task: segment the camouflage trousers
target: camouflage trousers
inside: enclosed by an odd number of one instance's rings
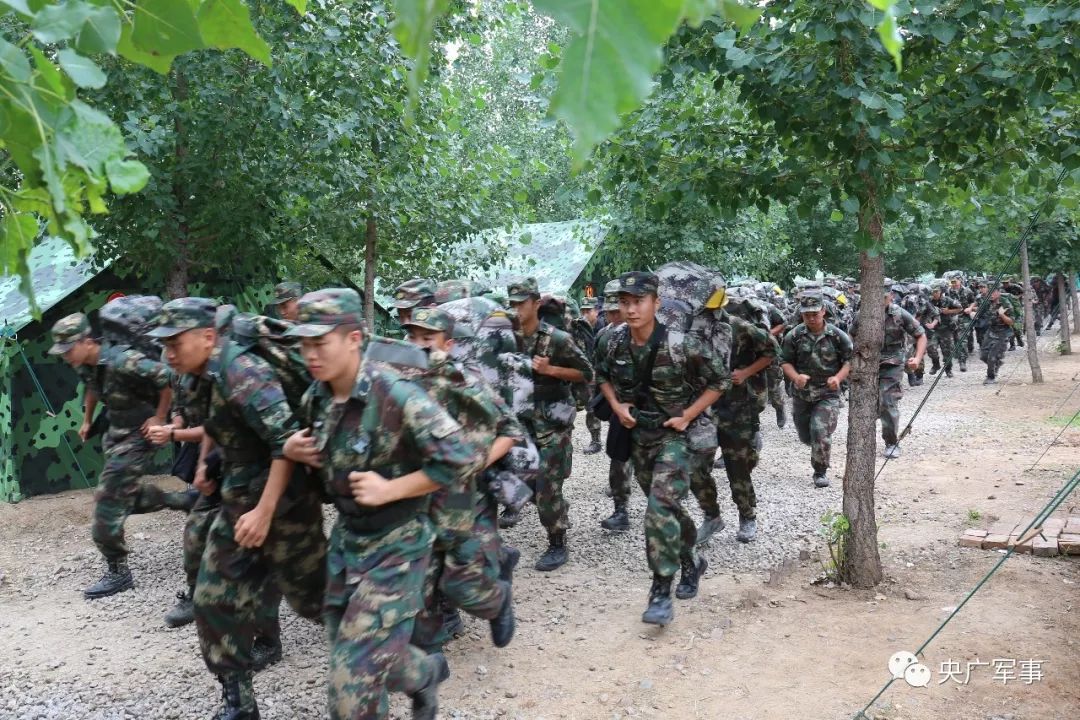
[[[571,475],[573,451],[571,439],[572,427],[563,427],[538,425],[534,438],[540,457],[540,469],[529,483],[535,494],[535,502],[538,510],[539,520],[549,533],[564,531],[569,528],[568,515],[568,505],[563,494],[563,483]]]
[[[957,324],[955,331],[955,341],[953,345],[954,350],[953,357],[960,363],[966,365],[969,355],[970,321],[966,315],[960,315],[961,319]]]
[[[754,436],[760,428],[758,414],[755,407],[748,405],[736,407],[722,407],[716,410],[717,434],[729,482],[733,502],[737,508],[741,519],[756,519],[756,495],[751,476],[759,461],[759,454],[754,442]]]
[[[185,524],[183,540],[183,563],[189,589],[193,592],[195,588],[203,554],[205,550],[210,529],[220,510],[221,500],[220,493],[216,492],[210,496],[200,495],[196,504],[189,514]],[[256,637],[276,639],[280,637],[279,609],[282,596],[275,583],[268,579],[263,584],[262,600],[257,608]]]
[[[435,535],[427,516],[420,516],[379,535],[362,535],[350,532],[340,521],[333,528],[327,562],[328,576],[323,615],[329,641],[328,696],[329,716],[334,720],[381,720],[388,717],[389,692],[413,694],[428,684],[436,669],[426,653],[411,643],[416,617],[424,605],[423,588]]]
[[[615,505],[624,505],[628,503],[632,492],[631,487],[632,461],[622,462],[611,460],[609,466],[609,470],[608,479],[613,501]]]
[[[953,357],[956,352],[957,338],[957,333],[956,328],[952,327],[939,326],[935,331],[935,336],[940,347],[943,369],[951,371],[953,366]]]
[[[785,377],[778,361],[774,361],[774,363],[765,369],[765,374],[768,384],[768,397],[770,405],[775,408],[785,407]]]
[[[980,346],[980,358],[987,366],[987,377],[994,378],[1001,367],[1010,337],[1012,337],[1012,328],[992,328],[988,329]]]
[[[696,526],[682,505],[682,501],[688,493],[693,453],[689,450],[685,435],[666,429],[648,431],[634,429],[632,437],[631,459],[638,483],[648,500],[644,521],[644,526],[648,564],[653,573],[665,577],[672,577],[680,568],[681,558],[693,556],[696,539]]]
[[[500,582],[500,561],[504,551],[497,527],[497,505],[485,496],[479,505],[471,536],[446,548],[435,547],[425,577],[424,592],[425,604],[423,610],[417,615],[411,643],[429,652],[439,650],[449,639],[443,632],[443,610],[446,605],[461,609],[477,618],[489,620],[497,617],[510,591],[508,585]]]
[[[691,492],[694,496],[706,518],[717,518],[720,514],[720,510],[717,485],[712,474],[715,450],[710,452],[693,452],[691,459]]]
[[[899,402],[902,396],[902,382],[906,367],[902,365],[880,365],[878,379],[879,396],[878,401],[878,412],[882,427],[882,439],[888,445],[894,445],[898,443],[897,435],[899,431]]]
[[[797,395],[793,401],[793,419],[800,441],[811,447],[811,465],[816,473],[823,473],[830,467],[831,451],[831,437],[836,428],[842,402],[838,395],[829,395],[812,400],[805,399]]]
[[[322,508],[318,498],[312,494],[298,498],[291,507],[273,517],[267,538],[260,548],[241,548],[234,540],[234,525],[239,516],[255,505],[250,499],[237,500],[231,493],[246,493],[245,489],[225,489],[222,508],[211,523],[195,587],[194,610],[203,657],[210,672],[219,675],[249,671],[252,643],[261,626],[267,595],[266,585],[272,583],[301,617],[319,619],[326,582],[326,542],[322,529]]]
[[[183,494],[167,492],[152,484],[140,482],[140,478],[152,469],[155,450],[141,435],[138,429],[118,430],[110,428],[106,437],[105,460],[95,493],[95,504],[91,530],[93,541],[107,561],[124,560],[129,553],[124,534],[124,524],[129,515],[155,512],[165,509],[167,498]]]

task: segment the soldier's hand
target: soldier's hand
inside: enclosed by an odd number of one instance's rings
[[[322,453],[318,448],[309,428],[305,428],[288,438],[283,448],[283,453],[288,459],[317,468],[322,468]]]
[[[545,357],[535,356],[532,359],[533,372],[543,375],[551,375],[551,364],[549,358]]]
[[[236,522],[234,533],[234,538],[238,545],[245,548],[259,548],[266,540],[272,519],[272,513],[261,510],[257,505],[254,509],[240,516]]]
[[[839,390],[841,382],[837,376],[832,376],[827,379],[826,383],[828,388],[835,391]]]
[[[145,420],[141,427],[141,432],[144,438],[150,439],[150,430],[154,427],[164,425],[164,419],[155,415]]]
[[[149,428],[148,433],[148,438],[150,442],[156,445],[164,445],[169,441],[173,426],[169,425],[161,425]]]
[[[906,365],[909,370],[913,371],[917,370],[921,361],[921,358],[912,357],[907,360]]]
[[[808,384],[810,380],[810,376],[806,374],[797,374],[793,381],[794,386],[799,389],[803,389]]]
[[[354,471],[349,473],[348,477],[354,500],[359,504],[370,507],[379,507],[395,500],[390,491],[392,487],[381,474],[373,471]]]
[[[618,403],[613,409],[621,425],[627,428],[632,428],[636,426],[636,419],[632,416],[631,411],[632,405],[625,403]]]
[[[216,489],[217,483],[207,478],[207,467],[205,463],[200,463],[196,470],[193,485],[200,493],[207,496],[213,494]]]
[[[745,369],[741,368],[740,369],[736,369],[731,372],[731,378],[734,385],[741,385],[748,379],[748,375]]]
[[[664,422],[664,427],[670,428],[678,432],[684,432],[690,423],[691,420],[682,415],[679,416],[673,417]]]
[[[78,435],[83,442],[85,442],[89,435],[91,427],[91,423],[88,421],[84,421],[80,427],[78,431]]]

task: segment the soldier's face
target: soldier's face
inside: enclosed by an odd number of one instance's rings
[[[589,308],[585,309],[582,309],[582,316],[590,323],[595,323],[598,316],[598,311],[594,308]]]
[[[278,305],[280,315],[284,319],[292,322],[296,322],[298,318],[298,313],[299,299],[294,298],[286,301]]]
[[[166,339],[163,342],[165,349],[164,357],[167,364],[175,371],[179,373],[198,373],[202,371],[209,359],[217,339],[217,334],[215,330],[206,328],[187,331]]]
[[[363,334],[358,330],[347,331],[338,329],[319,337],[301,339],[301,354],[308,369],[314,379],[323,382],[332,382],[342,379],[351,372],[355,374],[355,365],[359,360],[359,353]]]
[[[446,333],[418,327],[408,327],[408,341],[422,348],[431,349],[449,352],[452,346],[452,340],[447,338]]]
[[[614,309],[605,310],[605,315],[606,319],[609,324],[618,324],[623,323],[621,311],[616,305]]]
[[[90,351],[93,341],[88,338],[83,338],[77,342],[61,356],[67,364],[72,367],[80,367],[89,363]]]
[[[821,330],[824,326],[824,322],[825,310],[817,310],[819,311],[803,312],[801,314],[803,322],[810,331],[817,332]]]
[[[517,302],[510,302],[511,307],[516,313],[520,321],[524,324],[530,324],[538,319],[539,299],[535,298],[531,298],[526,300]]]
[[[412,314],[413,308],[398,308],[397,312],[399,324],[404,324],[410,322]]]
[[[655,295],[649,294],[640,296],[627,293],[619,293],[619,307],[623,320],[632,328],[644,327],[654,321],[658,300]]]

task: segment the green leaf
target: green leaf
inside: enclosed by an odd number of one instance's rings
[[[34,300],[28,261],[30,251],[38,234],[39,226],[34,216],[27,213],[6,213],[0,224],[0,274],[20,275],[20,290],[30,301],[32,311],[37,315],[38,307]]]
[[[187,0],[140,0],[135,10],[131,38],[133,45],[146,53],[163,56],[176,55],[205,47],[192,6]]]
[[[885,49],[893,58],[898,73],[902,71],[902,57],[901,52],[903,41],[896,22],[894,10],[891,1],[884,18],[879,24],[877,28],[880,39]]]
[[[867,0],[868,3],[877,9],[883,11],[887,11],[895,4],[896,0]]]
[[[142,50],[134,45],[132,38],[132,25],[124,23],[121,29],[121,34],[117,46],[118,53],[126,59],[149,68],[163,75],[167,74],[170,70],[172,61],[177,54],[152,54]]]
[[[880,110],[886,108],[886,103],[884,99],[878,95],[867,91],[863,91],[859,93],[858,98],[859,102],[866,107],[873,110]]]
[[[121,19],[113,7],[102,6],[93,8],[88,12],[86,20],[75,39],[75,49],[80,53],[88,55],[102,53],[115,54],[121,33]]]
[[[148,181],[150,176],[148,169],[140,162],[136,160],[111,160],[106,165],[106,171],[112,191],[118,194],[128,194],[138,192],[144,188]]]
[[[1035,7],[1029,7],[1025,9],[1023,21],[1023,25],[1034,25],[1043,23],[1050,19],[1050,11],[1048,7],[1044,6],[1037,6]]]
[[[307,0],[286,0],[286,3],[295,9],[301,16],[306,14]]]
[[[739,47],[735,46],[730,48],[726,52],[726,58],[733,69],[740,69],[750,64],[754,58],[750,53]]]
[[[0,68],[8,77],[17,82],[29,82],[31,75],[31,66],[23,51],[0,37]]]
[[[270,47],[266,41],[259,36],[252,25],[249,8],[240,0],[206,0],[199,10],[197,17],[202,38],[208,46],[222,49],[237,48],[267,66],[271,65]]]
[[[930,32],[937,40],[943,44],[948,44],[955,38],[957,31],[955,26],[944,21],[939,21],[931,24]]]
[[[845,218],[844,213],[837,209],[833,209],[830,215],[830,220],[834,222],[840,222]]]
[[[66,3],[54,5],[47,5],[35,14],[31,26],[34,37],[44,44],[51,44],[74,37],[83,25],[92,7],[87,3],[74,0]]]
[[[5,7],[27,17],[34,15],[34,12],[29,7],[26,0],[0,0],[0,7]]]
[[[571,29],[573,36],[563,55],[558,85],[549,107],[550,114],[564,121],[570,128],[574,138],[573,150],[575,167],[581,168],[595,146],[613,132],[620,125],[620,116],[635,110],[649,94],[653,85],[653,76],[663,60],[662,47],[683,18],[683,3],[677,0],[590,0],[586,2],[565,2],[561,0],[534,0],[534,8]]]
[[[74,95],[64,83],[63,76],[54,64],[32,43],[29,48],[40,79],[44,84],[48,91],[56,95],[59,101],[68,100]]]
[[[719,9],[721,15],[738,26],[741,32],[745,33],[756,23],[763,13],[763,8],[745,5],[735,0],[723,0]]]
[[[430,64],[432,35],[435,21],[446,12],[450,0],[395,0],[394,4],[395,18],[392,29],[405,55],[413,59],[413,64],[410,68],[407,77],[409,96],[408,110],[410,117],[416,105],[419,87],[427,78]]]
[[[63,49],[58,52],[57,57],[59,64],[75,84],[81,88],[97,89],[104,86],[107,78],[105,73],[91,60],[82,56],[70,49]]]

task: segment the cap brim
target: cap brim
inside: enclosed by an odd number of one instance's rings
[[[818,312],[824,309],[824,305],[820,304],[813,306],[800,306],[800,313]]]
[[[533,296],[530,294],[526,294],[524,295],[511,295],[507,296],[507,302],[523,302],[532,298]]]
[[[428,323],[417,321],[412,321],[405,323],[401,323],[402,328],[407,328],[414,327],[436,332],[446,332],[446,330]]]
[[[419,304],[419,300],[412,301],[406,300],[394,300],[393,307],[397,309],[410,309],[415,307]]]
[[[307,324],[300,324],[292,327],[285,331],[284,335],[288,337],[305,337],[310,338],[323,336],[335,330],[337,326],[333,325]]]
[[[47,352],[47,354],[54,355],[60,355],[64,354],[74,346],[75,342],[59,343],[59,342],[52,345]]]
[[[636,296],[644,296],[648,294],[655,294],[656,290],[652,290],[642,287],[634,287],[632,288],[620,288],[619,294],[628,294]]]
[[[165,326],[159,326],[146,333],[147,336],[157,338],[170,338],[192,329],[197,329],[195,328],[181,328]]]

